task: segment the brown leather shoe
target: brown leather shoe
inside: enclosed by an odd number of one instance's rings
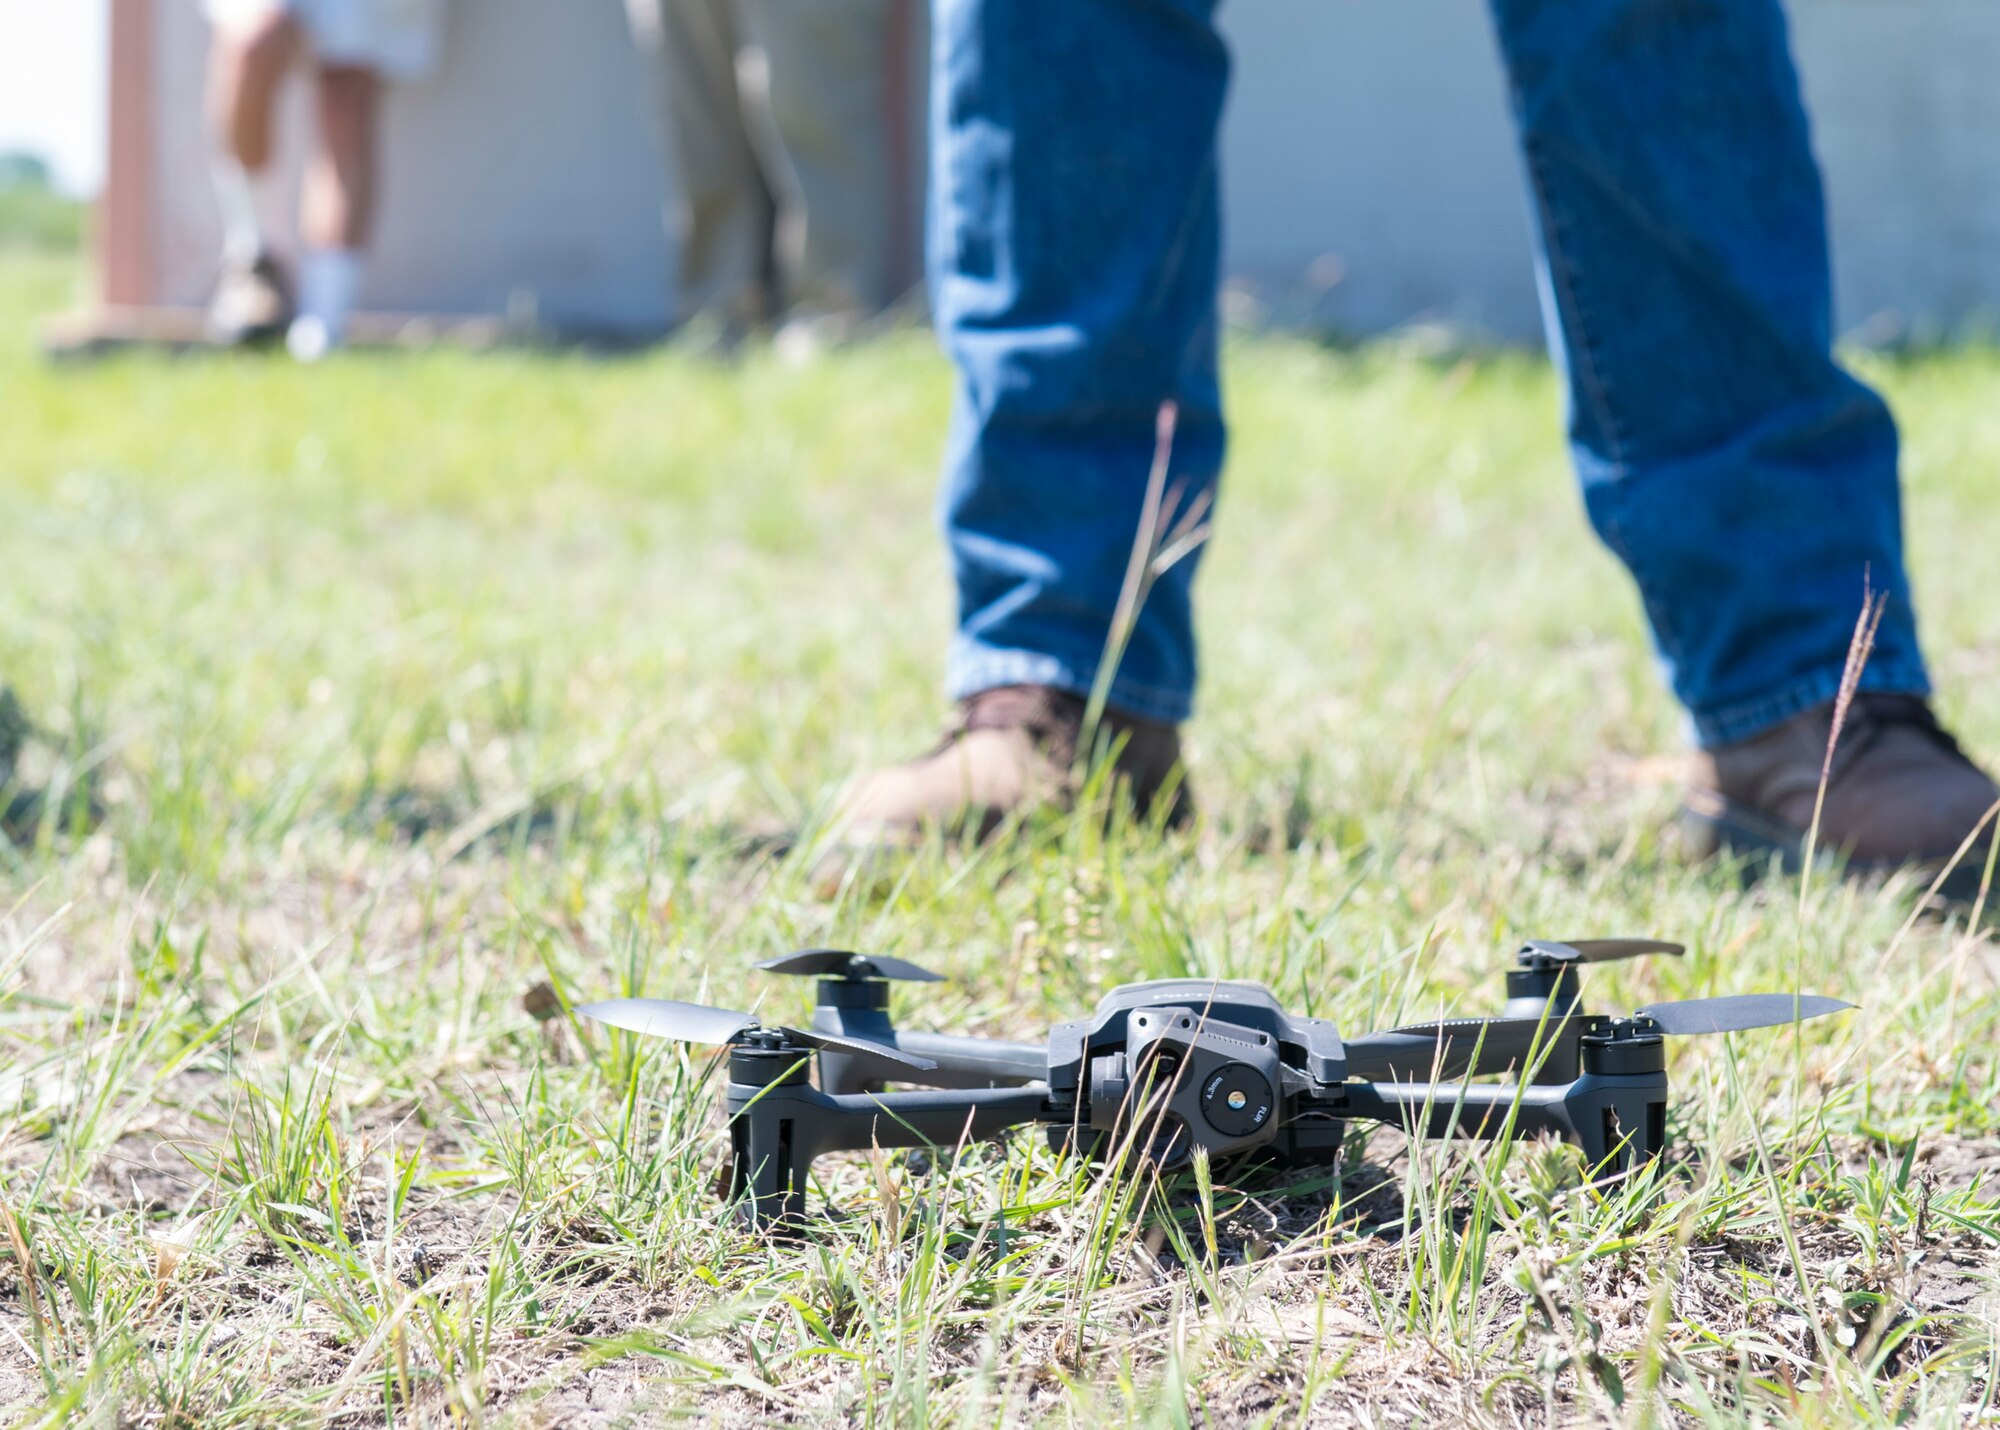
[[[1038,685],[989,688],[963,700],[939,745],[919,760],[863,775],[843,799],[835,816],[840,839],[847,846],[895,846],[911,844],[930,826],[983,839],[1009,815],[1042,805],[1068,809],[1079,791],[1075,767],[1086,702],[1067,692]],[[1180,778],[1181,747],[1177,728],[1107,710],[1103,723],[1106,736],[1117,744],[1113,780],[1142,816],[1164,796],[1169,824],[1183,824],[1191,807]]]
[[[1914,865],[1941,868],[2000,798],[2000,787],[1966,756],[1923,700],[1915,696],[1863,693],[1854,697],[1834,752],[1816,847],[1846,856],[1849,871],[1863,873]],[[1829,701],[1751,739],[1703,753],[1686,800],[1686,821],[1705,851],[1757,855],[1779,854],[1788,870],[1799,868],[1813,816],[1832,723],[1833,705]],[[1968,897],[1978,889],[1992,832],[1991,826],[1939,890],[1947,897]]]

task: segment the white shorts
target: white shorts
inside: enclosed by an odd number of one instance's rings
[[[205,0],[209,21],[218,28],[240,29],[279,10],[295,15],[309,38],[315,56],[325,64],[365,66],[393,80],[412,80],[425,76],[436,64],[443,23],[444,0]]]

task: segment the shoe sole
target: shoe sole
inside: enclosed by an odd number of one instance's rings
[[[257,325],[245,328],[237,328],[211,323],[205,327],[206,340],[213,346],[234,349],[250,349],[274,347],[284,339],[289,327],[289,322],[273,326]]]
[[[1774,859],[1783,874],[1798,874],[1805,866],[1805,835],[1721,796],[1704,794],[1690,794],[1682,804],[1681,822],[1704,854],[1743,861],[1743,879],[1748,884],[1761,877]],[[1883,861],[1843,859],[1837,850],[1821,848],[1815,852],[1818,861],[1847,877],[1863,879],[1912,870],[1923,877],[1925,890],[1943,866],[1944,860]],[[1953,868],[1932,896],[1945,903],[1968,904],[1976,900],[1985,872],[1985,857],[1976,849],[1973,854]]]

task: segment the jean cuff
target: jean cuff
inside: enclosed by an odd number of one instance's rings
[[[1690,711],[1701,746],[1711,749],[1749,739],[1812,707],[1836,699],[1844,672],[1837,669],[1817,672],[1758,698],[1715,709]],[[1865,667],[1856,687],[1859,691],[1929,697],[1932,688],[1922,663],[1872,664]]]
[[[1073,659],[1051,653],[990,647],[962,636],[954,640],[948,662],[947,693],[954,702],[991,688],[1015,685],[1042,685],[1089,698],[1098,658]],[[1114,680],[1108,699],[1109,706],[1132,717],[1169,725],[1181,725],[1192,713],[1192,691],[1152,685],[1121,676]]]

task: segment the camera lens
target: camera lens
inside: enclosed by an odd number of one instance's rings
[[[1203,1116],[1217,1132],[1232,1138],[1252,1135],[1271,1124],[1274,1100],[1270,1084],[1260,1072],[1247,1064],[1231,1063],[1217,1070],[1204,1082],[1201,1094]]]

